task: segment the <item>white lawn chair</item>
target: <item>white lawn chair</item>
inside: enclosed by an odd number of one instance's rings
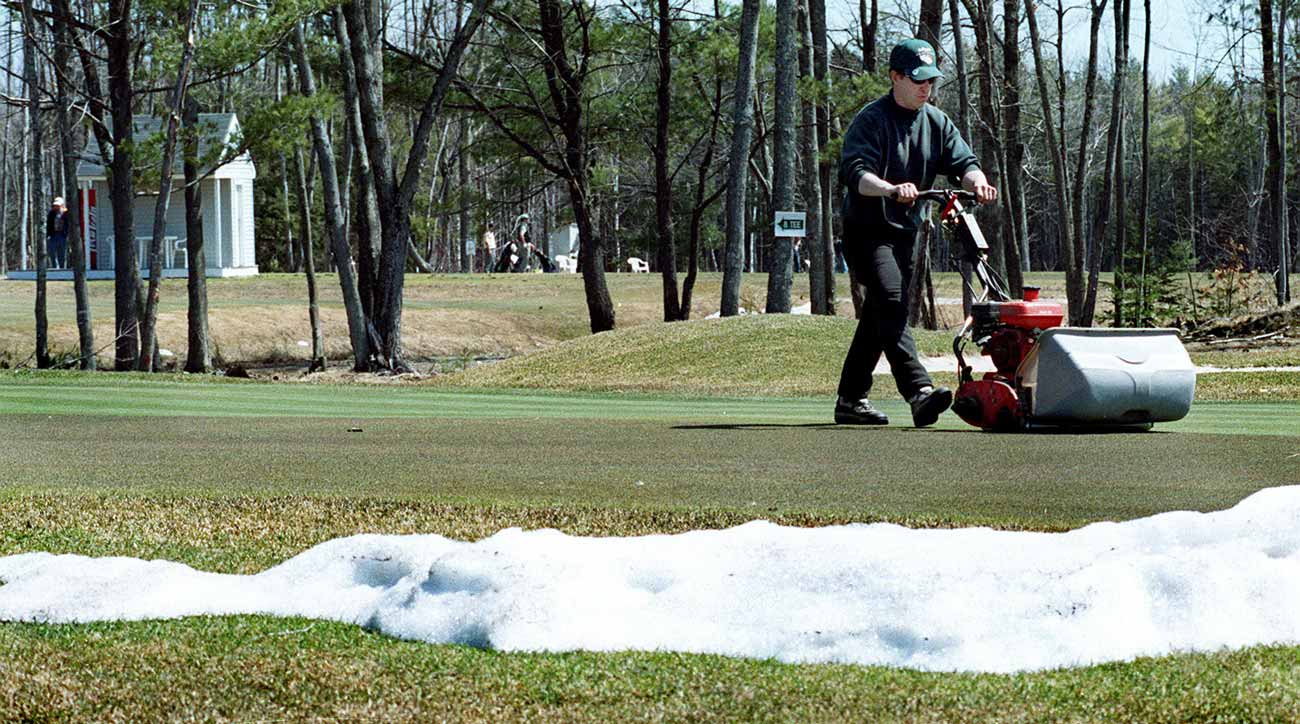
[[[567,255],[556,255],[554,259],[556,264],[561,272],[572,273],[577,273],[577,260]]]
[[[629,257],[627,261],[633,273],[649,273],[649,264],[645,261],[637,257]]]

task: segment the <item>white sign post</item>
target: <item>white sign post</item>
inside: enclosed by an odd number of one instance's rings
[[[776,211],[774,221],[775,237],[806,237],[806,212]]]

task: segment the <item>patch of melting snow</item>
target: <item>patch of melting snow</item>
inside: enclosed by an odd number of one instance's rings
[[[1005,672],[1080,665],[1174,652],[1300,642],[1300,486],[1262,490],[1225,512],[1174,512],[1122,523],[1098,523],[1065,533],[1006,532],[988,529],[914,530],[890,524],[789,528],[758,520],[732,529],[627,538],[582,538],[547,530],[506,529],[479,542],[460,542],[434,535],[360,535],[328,541],[257,575],[216,574],[168,561],[28,553],[0,558],[0,620],[58,623],[235,614],[301,616],[355,623],[395,637],[506,650],[667,650],[771,658],[792,662],[842,662],[943,670]]]

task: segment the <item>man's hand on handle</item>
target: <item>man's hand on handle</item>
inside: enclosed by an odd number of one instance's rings
[[[979,204],[992,204],[998,199],[998,190],[989,184],[983,172],[977,168],[969,169],[960,181],[964,190],[975,193]]]
[[[986,182],[977,184],[971,189],[976,195],[977,199],[980,204],[990,204],[996,202],[998,195],[997,189]]]
[[[911,183],[896,184],[891,195],[898,203],[909,204],[915,202],[918,197],[919,191],[915,184]]]

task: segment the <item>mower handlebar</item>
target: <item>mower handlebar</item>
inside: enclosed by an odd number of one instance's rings
[[[978,198],[975,193],[963,190],[943,189],[933,189],[929,190],[918,192],[917,202],[945,202],[951,198],[955,198],[960,201],[969,202],[976,202]]]

